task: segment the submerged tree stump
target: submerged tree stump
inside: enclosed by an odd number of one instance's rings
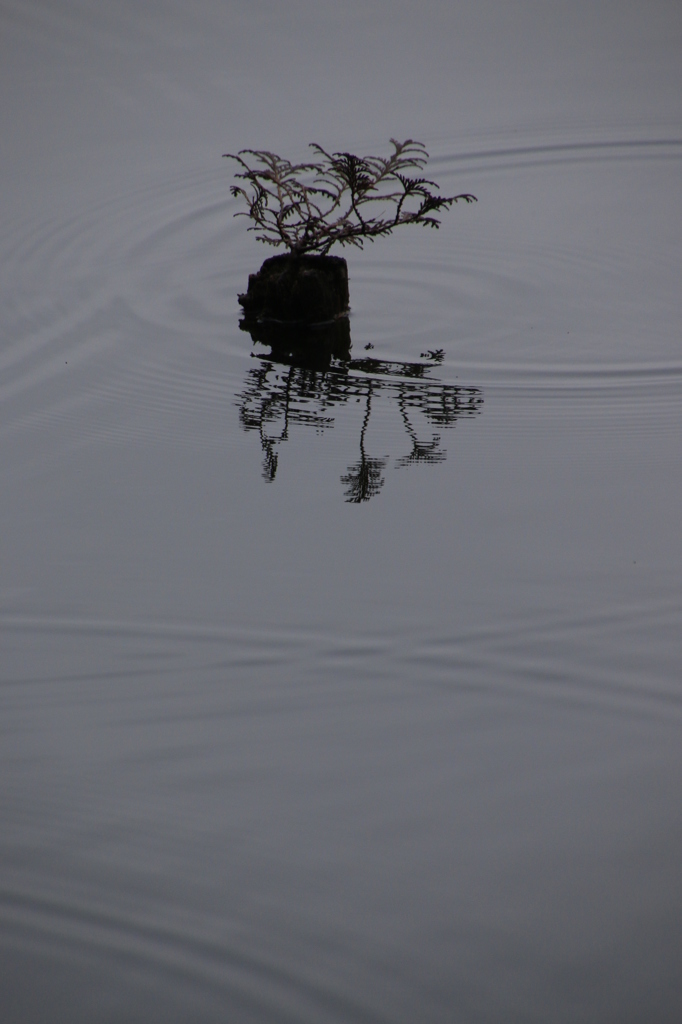
[[[266,259],[257,273],[249,275],[247,292],[238,296],[246,321],[272,320],[288,323],[323,323],[345,316],[349,308],[348,273],[346,259],[334,256],[306,255],[300,256],[280,255]]]

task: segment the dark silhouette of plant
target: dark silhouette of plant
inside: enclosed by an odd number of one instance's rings
[[[441,435],[429,428],[448,429],[480,413],[483,401],[481,389],[444,383],[428,376],[441,360],[437,358],[424,362],[398,362],[364,356],[358,359],[351,358],[349,331],[346,346],[340,345],[340,356],[329,352],[327,361],[320,360],[320,348],[326,331],[337,331],[338,324],[316,333],[322,335],[306,349],[296,345],[296,333],[289,336],[290,343],[279,347],[271,341],[264,342],[273,350],[259,358],[259,364],[248,371],[243,390],[235,396],[242,429],[258,433],[263,456],[263,478],[269,482],[276,481],[279,449],[302,425],[322,434],[334,428],[336,411],[345,407],[364,406],[359,433],[359,457],[341,477],[345,500],[357,504],[368,501],[381,491],[389,464],[389,456],[373,457],[367,450],[366,441],[375,397],[396,403],[410,443],[409,453],[393,461],[395,468],[441,463],[448,453],[441,447]],[[338,344],[339,338],[334,333],[330,344]]]
[[[387,158],[372,156],[359,157],[347,152],[329,153],[317,144],[310,145],[320,159],[296,165],[269,151],[247,149],[224,156],[237,162],[242,169],[235,176],[247,184],[231,186],[232,196],[244,198],[249,209],[234,215],[248,217],[255,223],[248,230],[258,232],[257,239],[269,245],[285,245],[293,257],[308,254],[326,255],[334,244],[363,247],[365,240],[388,235],[400,224],[419,224],[438,229],[440,222],[434,215],[461,200],[471,204],[477,197],[466,193],[445,198],[430,190],[439,188],[434,181],[421,177],[411,177],[405,172],[423,169],[429,155],[422,143],[409,139],[403,142],[392,139],[393,153]]]
[[[372,458],[367,455],[365,447],[365,438],[371,414],[371,404],[373,389],[373,383],[370,379],[366,394],[366,408],[360,435],[360,460],[349,467],[347,473],[341,476],[341,482],[346,488],[344,493],[346,502],[357,504],[369,500],[378,494],[385,481],[383,472],[388,460],[387,458]]]

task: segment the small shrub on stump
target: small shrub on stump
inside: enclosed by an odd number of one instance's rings
[[[446,198],[431,191],[439,186],[429,179],[409,176],[406,172],[422,169],[429,158],[423,144],[410,139],[401,142],[391,139],[393,152],[386,158],[339,152],[330,153],[313,143],[318,160],[295,165],[269,151],[243,150],[236,154],[223,154],[240,165],[236,177],[245,183],[232,185],[232,195],[243,198],[249,208],[234,215],[252,219],[257,239],[272,246],[284,246],[289,253],[266,260],[258,273],[249,277],[248,292],[238,297],[247,319],[268,319],[311,323],[334,319],[348,312],[348,278],[346,260],[327,255],[334,244],[363,247],[365,241],[388,235],[401,224],[418,224],[434,228],[441,226],[436,214],[461,200],[471,204],[477,198],[466,193]]]

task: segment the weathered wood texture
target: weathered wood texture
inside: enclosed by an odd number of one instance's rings
[[[274,320],[288,322],[320,323],[335,319],[347,313],[349,308],[348,274],[346,260],[340,257],[312,255],[293,257],[286,255],[278,255],[265,260],[258,273],[249,275],[247,293],[238,296],[246,320]]]

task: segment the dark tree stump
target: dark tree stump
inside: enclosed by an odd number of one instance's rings
[[[271,320],[293,323],[323,323],[345,315],[349,308],[348,273],[345,259],[334,256],[307,255],[303,256],[279,255],[265,260],[257,274],[250,274],[247,292],[238,296],[246,321]]]

